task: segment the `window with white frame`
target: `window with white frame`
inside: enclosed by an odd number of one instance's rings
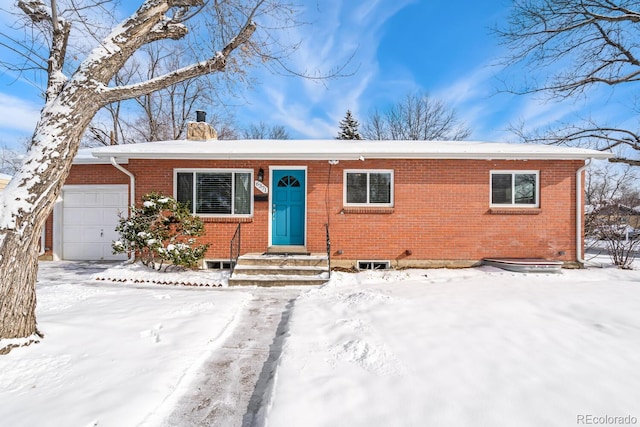
[[[498,207],[539,207],[539,171],[491,171],[491,205]]]
[[[253,178],[253,170],[247,169],[234,170],[224,169],[216,170],[175,170],[175,186],[176,198],[179,202],[187,204],[194,215],[217,216],[250,216],[253,212],[252,186]]]
[[[344,202],[345,206],[372,206],[389,207],[393,206],[393,170],[344,170]]]

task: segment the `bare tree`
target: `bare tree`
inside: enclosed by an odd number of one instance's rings
[[[136,141],[146,141],[173,140],[182,138],[186,132],[187,123],[195,117],[195,111],[199,106],[212,104],[212,96],[208,90],[206,83],[203,79],[190,79],[170,86],[135,99],[142,113],[136,120],[129,122],[129,126],[132,138]],[[144,79],[151,79],[175,69],[179,68],[179,58],[187,53],[183,47],[173,45],[169,48],[153,45],[143,47],[142,51],[146,57],[141,61],[147,64],[145,75],[140,76]]]
[[[585,235],[587,239],[587,248],[592,250],[602,248],[607,251],[613,263],[620,268],[630,268],[632,261],[636,258],[640,242],[638,234],[640,227],[640,196],[637,187],[637,176],[633,167],[621,168],[610,165],[599,166],[588,169],[585,185],[585,203],[586,207],[585,216]]]
[[[11,175],[14,175],[18,171],[21,161],[22,153],[14,149],[10,149],[5,145],[0,145],[0,173]]]
[[[640,79],[640,46],[637,41],[640,18],[640,3],[632,0],[564,0],[560,1],[538,0],[515,0],[506,27],[495,29],[498,35],[509,49],[509,56],[504,60],[507,66],[521,66],[532,72],[523,73],[518,69],[519,80],[525,82],[517,86],[505,81],[507,91],[520,94],[541,92],[554,99],[564,99],[579,96],[588,96],[589,89],[600,86],[633,88]],[[609,161],[640,165],[636,157],[640,147],[640,132],[636,129],[619,128],[587,119],[583,123],[562,125],[541,131],[534,135],[520,134],[525,141],[590,145],[602,150],[617,149],[619,155]],[[541,79],[536,79],[537,73],[533,70],[543,70],[548,73]]]
[[[235,122],[233,116],[224,113],[224,109],[222,112],[214,112],[207,120],[212,127],[216,130],[218,140],[235,140],[239,139],[239,131]]]
[[[130,16],[111,28],[103,37],[98,30],[91,33],[100,40],[89,54],[78,60],[69,55],[69,43],[78,27],[88,30],[84,16],[87,6],[96,5],[103,9],[113,3],[105,0],[51,1],[50,6],[41,0],[19,0],[17,4],[27,25],[24,40],[6,39],[0,46],[19,53],[27,66],[42,73],[46,80],[45,103],[32,137],[32,142],[20,169],[0,196],[0,339],[24,339],[18,343],[5,341],[0,351],[7,352],[14,346],[38,341],[42,336],[37,328],[35,315],[36,297],[37,249],[42,227],[60,193],[85,130],[99,109],[114,102],[140,97],[161,89],[205,75],[224,72],[229,79],[239,78],[248,66],[281,55],[283,47],[277,44],[272,32],[279,26],[284,27],[295,24],[295,10],[285,2],[258,0],[235,0],[208,2],[201,0],[140,0],[140,7]],[[114,76],[136,52],[147,45],[175,40],[189,40],[190,53],[181,59],[180,67],[151,79],[120,85],[114,84]],[[260,19],[269,23],[268,30],[260,30],[257,23]],[[189,34],[189,27],[198,30]]]
[[[98,111],[86,131],[83,139],[84,145],[92,146],[95,145],[114,145],[135,142],[128,137],[127,126],[122,113],[123,105],[127,100],[120,100],[106,105],[102,109]],[[120,86],[131,83],[139,65],[136,59],[132,58],[124,67],[117,72],[113,79],[115,85]]]
[[[284,126],[280,125],[276,125],[270,126],[263,122],[256,124],[250,124],[247,128],[242,130],[242,134],[245,139],[261,139],[284,140],[290,139],[289,135]]]
[[[414,93],[408,93],[402,101],[397,103],[382,113],[377,110],[372,113],[368,120],[363,123],[362,133],[363,139],[374,140],[462,140],[469,137],[471,131],[465,124],[458,119],[455,110],[449,107],[442,101],[432,98],[428,94]]]

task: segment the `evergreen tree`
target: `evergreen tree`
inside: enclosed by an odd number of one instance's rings
[[[350,110],[347,110],[346,114],[344,119],[339,122],[339,126],[340,130],[338,135],[336,139],[343,140],[361,140],[362,138],[358,130],[359,123],[352,115]]]

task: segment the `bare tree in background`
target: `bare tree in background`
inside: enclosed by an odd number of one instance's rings
[[[106,105],[96,113],[94,119],[88,126],[83,139],[85,145],[115,145],[135,142],[128,137],[127,124],[124,119],[123,109],[123,105],[126,100],[120,100]],[[124,67],[117,72],[113,79],[115,85],[122,86],[131,83],[138,67],[138,63],[135,59],[131,59]]]
[[[0,352],[8,352],[12,347],[38,341],[41,335],[37,329],[35,316],[36,296],[37,251],[41,230],[69,173],[83,134],[98,110],[105,106],[122,100],[136,98],[207,74],[222,73],[230,80],[241,80],[248,66],[282,58],[289,49],[279,44],[274,34],[278,27],[296,25],[296,10],[290,4],[278,1],[252,0],[205,1],[201,0],[139,0],[140,7],[120,23],[114,22],[112,13],[92,25],[87,15],[93,6],[103,11],[117,3],[105,0],[54,0],[46,4],[41,0],[21,0],[17,2],[24,25],[24,38],[20,40],[2,33],[2,59],[19,53],[21,62],[0,62],[3,68],[36,74],[45,81],[43,109],[33,134],[30,146],[21,167],[8,186],[0,195],[0,339],[24,339],[17,342],[5,341],[0,347]],[[178,67],[154,78],[117,85],[114,78],[132,56],[146,46],[166,42],[184,41],[191,49],[181,60]],[[78,40],[94,46],[88,55],[81,54],[82,49],[72,52],[70,42]],[[257,25],[260,20],[268,23],[264,30]]]
[[[216,88],[212,86],[212,79],[204,75],[202,78],[187,80],[131,100],[122,100],[108,105],[99,111],[87,130],[87,145],[107,145],[166,140],[184,139],[188,122],[194,120],[197,109],[216,105],[215,92]],[[127,84],[136,81],[152,79],[179,67],[179,59],[187,54],[182,46],[163,46],[152,45],[143,47],[137,56],[133,58],[115,75],[114,80],[117,85]],[[221,123],[222,138],[229,136],[230,122]]]
[[[281,140],[285,140],[290,139],[289,135],[284,126],[280,125],[276,125],[270,126],[263,122],[256,124],[251,124],[246,128],[242,130],[242,136],[246,139],[262,139]]]
[[[408,93],[404,99],[382,112],[376,110],[363,124],[361,133],[364,139],[371,140],[423,140],[427,141],[440,140],[462,140],[468,138],[471,132],[469,128],[457,118],[455,110],[449,107],[443,102],[422,93]]]
[[[192,121],[199,106],[212,104],[212,97],[204,79],[190,79],[135,99],[142,113],[135,121],[129,124],[132,138],[137,142],[144,141],[175,140],[184,137],[188,121]],[[144,47],[143,51],[145,55],[144,62],[148,64],[145,79],[152,79],[179,67],[179,58],[187,53],[177,45],[167,49],[153,45]]]
[[[624,89],[634,100],[636,84],[640,79],[640,2],[627,0],[564,0],[560,1],[538,0],[515,0],[506,25],[495,32],[509,49],[506,66],[521,66],[530,71],[522,73],[518,68],[518,80],[525,76],[524,84],[516,86],[506,81],[506,90],[520,94],[541,93],[558,100],[589,95],[589,89],[601,86]],[[640,131],[636,128],[621,128],[587,119],[579,124],[566,124],[536,131],[532,134],[522,131],[522,127],[516,126],[515,131],[524,141],[590,146],[602,150],[614,149],[619,154],[609,161],[639,166],[638,153],[640,149]],[[542,70],[547,74],[540,80],[535,70]],[[629,112],[637,117],[638,110]]]
[[[586,176],[585,189],[585,234],[587,242],[586,247],[591,253],[596,249],[604,247],[614,264],[621,268],[630,268],[632,261],[636,258],[640,242],[640,195],[635,185],[637,178],[634,168],[628,165],[624,168],[614,167],[608,163],[602,166],[590,168]]]
[[[240,133],[234,119],[231,115],[225,113],[223,108],[222,112],[214,111],[212,115],[207,114],[207,122],[215,129],[219,140],[236,140],[240,138]]]
[[[0,145],[0,173],[8,174],[13,176],[18,170],[22,159],[23,152],[13,149],[7,148],[9,147],[5,145]],[[26,148],[23,149],[26,151]]]

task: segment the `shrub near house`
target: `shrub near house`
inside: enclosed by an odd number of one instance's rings
[[[121,253],[134,252],[139,260],[148,267],[160,270],[165,263],[169,263],[165,268],[171,267],[194,268],[204,256],[208,247],[206,244],[196,244],[196,237],[201,236],[204,230],[203,222],[191,214],[188,207],[178,202],[173,198],[156,193],[151,193],[142,197],[142,207],[132,207],[129,217],[121,216],[119,225],[115,228],[120,234],[121,238],[112,244],[114,253]]]

